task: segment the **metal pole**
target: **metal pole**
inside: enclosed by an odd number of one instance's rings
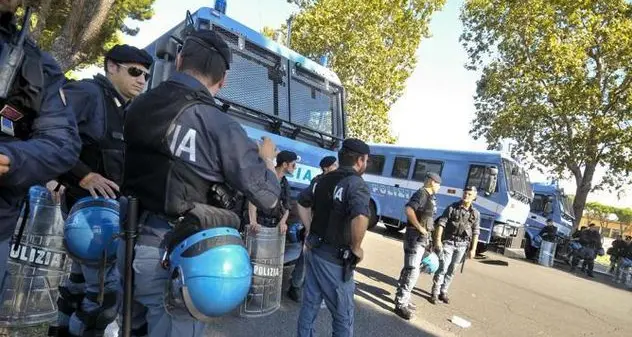
[[[138,199],[135,197],[128,197],[128,206],[125,230],[125,259],[124,282],[123,322],[123,337],[131,337],[132,304],[133,294],[133,270],[132,266],[134,254],[135,237],[136,237],[138,217]]]

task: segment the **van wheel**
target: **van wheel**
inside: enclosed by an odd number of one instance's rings
[[[376,209],[375,205],[373,201],[371,201],[370,204],[370,213],[368,227],[369,230],[373,228],[377,225],[378,219],[378,217],[376,213]]]

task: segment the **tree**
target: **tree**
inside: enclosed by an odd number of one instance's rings
[[[294,0],[301,9],[292,22],[291,48],[302,54],[315,60],[319,59],[321,55],[329,55],[329,67],[337,73],[346,89],[347,116],[349,134],[367,141],[393,143],[395,139],[390,132],[388,112],[391,106],[402,94],[406,80],[412,72],[416,64],[415,54],[422,37],[429,36],[428,25],[431,15],[442,7],[446,0],[320,0],[314,1]],[[263,30],[269,38],[275,33],[267,28]],[[285,35],[285,26],[277,31]]]
[[[620,226],[620,233],[623,234],[627,232],[628,230],[632,225],[632,209],[630,208],[616,208],[613,212],[617,215]]]
[[[518,142],[513,154],[533,158],[531,165],[540,169],[548,166],[557,177],[573,176],[577,186],[573,207],[576,215],[582,214],[590,190],[607,186],[618,189],[629,176],[632,169],[632,98],[630,87],[632,80],[632,10],[626,0],[530,0],[514,1],[492,0],[471,0],[466,2],[461,13],[464,29],[461,39],[469,56],[468,68],[482,72],[477,85],[475,100],[476,116],[470,133],[476,138],[484,137],[491,148],[495,147],[504,137],[513,139]],[[592,184],[597,165],[607,168],[606,178],[599,183]],[[580,224],[578,215],[575,226]]]
[[[139,30],[129,28],[124,23],[124,19],[129,18],[140,21],[150,19],[153,14],[152,6],[155,0],[27,0],[26,3],[35,9],[33,35],[43,49],[51,52],[64,72],[93,64],[102,60],[102,56],[107,50],[120,41],[120,32],[135,35]]]
[[[616,213],[616,208],[611,206],[605,205],[595,202],[589,202],[585,204],[586,213],[590,219],[598,220],[600,224],[600,227],[604,228],[608,227],[607,225],[611,220],[612,215]]]

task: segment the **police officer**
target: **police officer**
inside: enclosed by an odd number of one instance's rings
[[[612,247],[608,249],[608,255],[610,255],[610,268],[609,272],[614,274],[618,267],[619,258],[624,255],[623,253],[627,247],[627,243],[623,239],[623,235],[617,235],[615,239],[612,243]]]
[[[252,202],[248,201],[248,212],[251,229],[256,232],[259,226],[270,227],[279,227],[280,232],[285,234],[287,230],[287,220],[289,215],[290,203],[290,188],[289,183],[286,177],[287,174],[293,174],[296,167],[297,155],[291,151],[284,150],[278,153],[276,159],[275,171],[281,187],[280,201],[282,206],[279,210],[279,214],[268,214],[261,212],[257,212],[257,208]]]
[[[92,79],[71,82],[63,87],[69,104],[73,106],[82,141],[80,159],[73,168],[59,179],[65,186],[65,203],[68,210],[80,199],[90,195],[116,199],[122,179],[124,152],[123,128],[125,115],[124,108],[127,103],[143,91],[153,60],[147,52],[128,45],[116,45],[106,53],[104,66],[105,76],[99,74]],[[109,323],[113,322],[118,314],[117,295],[119,288],[119,276],[117,270],[113,264],[107,266],[104,275],[104,289],[100,289],[99,267],[82,263],[77,256],[73,261],[70,277],[60,287],[58,326],[49,330],[49,336],[67,336],[68,332],[75,336],[90,335],[103,333]],[[103,303],[99,305],[96,298],[103,291]]]
[[[18,30],[16,26],[14,14],[21,1],[17,0],[0,1],[0,49],[1,53],[0,68],[3,72],[8,71],[15,75],[12,83],[0,83],[0,95],[3,88],[8,88],[8,94],[0,101],[0,279],[5,275],[10,239],[15,229],[21,204],[30,186],[44,183],[69,170],[75,163],[79,155],[80,141],[71,107],[66,104],[64,93],[61,87],[65,80],[64,76],[59,67],[50,55],[41,51],[31,39],[26,39],[23,46],[16,46]],[[24,55],[22,63],[13,68],[6,57],[11,54],[11,50],[16,51],[23,47]],[[0,280],[0,289],[4,283]]]
[[[454,203],[445,209],[443,213],[436,221],[435,242],[435,250],[439,256],[440,260],[439,270],[435,274],[433,280],[431,303],[436,304],[438,300],[449,303],[449,299],[447,293],[453,278],[456,266],[463,261],[465,254],[468,253],[470,258],[475,257],[476,248],[480,231],[480,214],[478,210],[474,208],[473,203],[477,195],[477,189],[473,186],[469,186],[464,190],[462,200]]]
[[[557,228],[554,224],[553,220],[551,219],[547,219],[546,224],[547,225],[543,227],[539,233],[540,237],[545,241],[554,242],[557,235]]]
[[[404,266],[401,271],[395,301],[395,313],[408,321],[412,316],[412,311],[416,310],[416,305],[410,301],[411,292],[417,282],[420,272],[421,261],[426,247],[429,242],[429,234],[434,228],[433,224],[436,211],[436,194],[439,190],[441,182],[440,175],[430,172],[426,174],[424,186],[413,194],[406,205],[405,210],[408,220],[403,244],[404,248]]]
[[[590,223],[587,229],[581,231],[579,238],[579,242],[582,246],[578,253],[574,254],[571,264],[570,272],[574,272],[578,264],[580,259],[584,259],[583,263],[586,269],[585,270],[589,277],[594,277],[593,271],[594,265],[594,260],[599,250],[602,250],[602,239],[598,228],[594,223]],[[584,271],[583,266],[581,271]]]
[[[279,182],[274,170],[275,146],[270,139],[264,138],[259,149],[238,123],[216,106],[213,97],[223,86],[231,61],[231,50],[215,31],[193,31],[184,38],[183,46],[176,58],[176,72],[166,81],[134,100],[128,109],[124,133],[126,144],[123,195],[134,195],[139,199],[141,215],[139,222],[139,232],[134,251],[134,304],[132,328],[153,337],[170,336],[186,337],[203,336],[206,325],[189,315],[176,312],[169,314],[164,304],[166,287],[171,279],[168,270],[164,268],[162,257],[184,238],[212,226],[209,222],[218,222],[229,227],[235,218],[238,228],[240,221],[237,214],[222,210],[209,211],[208,205],[216,203],[218,184],[226,184],[242,193],[261,210],[276,209],[280,192]],[[124,249],[119,248],[118,266],[122,267]]]
[[[322,174],[326,174],[335,170],[338,168],[337,159],[336,157],[332,156],[327,156],[320,160],[319,165],[322,171],[322,173],[315,177],[318,177],[322,175]]]
[[[290,286],[288,291],[288,295],[294,302],[301,302],[301,288],[302,288],[305,276],[305,265],[304,250],[303,248],[292,272]],[[319,164],[322,171],[322,173],[314,177],[307,188],[311,190],[316,182],[325,174],[335,171],[338,167],[337,162],[337,158],[333,156],[327,156],[322,158]],[[305,233],[304,227],[301,233]]]
[[[368,226],[370,194],[368,187],[361,176],[366,170],[369,151],[368,145],[357,139],[350,138],[344,141],[338,156],[340,168],[323,176],[314,184],[313,188],[302,191],[299,197],[298,212],[308,233],[305,256],[307,269],[304,284],[302,305],[298,320],[298,336],[313,336],[315,331],[314,324],[322,299],[333,316],[333,336],[353,336],[354,307],[353,296],[354,290],[353,271],[358,262],[363,259],[362,241]]]

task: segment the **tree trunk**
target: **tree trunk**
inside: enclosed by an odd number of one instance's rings
[[[588,195],[592,187],[592,182],[596,166],[596,163],[590,163],[586,165],[583,174],[580,168],[576,165],[570,168],[575,178],[577,187],[573,204],[573,209],[575,214],[574,229],[577,229],[580,224],[587,198]]]
[[[79,63],[83,56],[80,52],[84,46],[88,45],[90,41],[96,38],[102,26],[107,19],[107,16],[115,0],[72,0],[72,7],[73,9],[63,28],[62,33],[52,42],[51,53],[57,60],[63,72],[71,69]]]

